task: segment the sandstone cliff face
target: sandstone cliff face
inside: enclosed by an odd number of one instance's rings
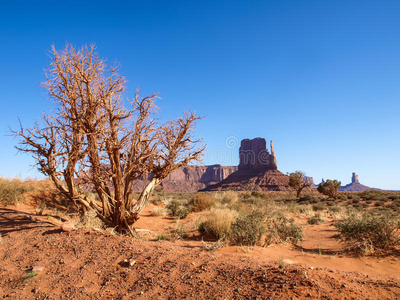
[[[210,166],[188,166],[180,168],[176,170],[164,179],[161,185],[165,192],[194,192],[221,181],[237,170],[237,167],[231,166],[212,165]],[[134,190],[141,191],[149,181],[152,175],[150,175],[145,178],[136,181],[134,185]]]
[[[271,191],[292,190],[289,186],[289,177],[281,172],[277,170],[277,166],[273,144],[271,143],[271,150],[272,154],[270,154],[266,148],[266,141],[262,137],[250,140],[248,139],[242,140],[239,152],[240,162],[238,170],[217,184],[211,185],[202,190],[207,191],[234,190],[237,191]]]
[[[239,150],[239,157],[240,161],[238,169],[241,170],[252,170],[257,171],[276,170],[277,168],[276,162],[272,140],[271,143],[271,151],[274,154],[270,154],[266,146],[266,140],[262,138],[256,138],[251,140],[249,139],[245,139],[241,141],[241,146]]]

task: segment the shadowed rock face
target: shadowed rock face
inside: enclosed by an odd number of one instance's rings
[[[275,156],[269,153],[268,149],[266,147],[266,140],[263,138],[257,138],[253,139],[245,139],[241,141],[241,146],[239,150],[239,158],[240,162],[238,168],[240,170],[259,171],[276,170],[277,168]],[[271,151],[274,151],[272,141],[271,142]]]

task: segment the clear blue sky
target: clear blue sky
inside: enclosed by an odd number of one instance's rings
[[[13,148],[17,140],[8,135],[8,127],[18,128],[18,116],[28,128],[45,112],[50,110],[52,105],[39,85],[45,79],[43,70],[49,63],[47,55],[53,43],[59,50],[68,42],[79,47],[84,44],[96,43],[99,54],[110,62],[118,61],[122,65],[121,73],[129,79],[128,88],[132,93],[138,86],[147,95],[157,90],[163,99],[159,103],[163,117],[178,116],[183,110],[191,108],[206,117],[198,124],[197,133],[207,144],[206,164],[236,165],[238,161],[238,144],[229,149],[226,144],[227,137],[234,137],[239,141],[244,138],[263,137],[274,142],[279,168],[284,173],[302,169],[318,183],[322,178],[341,180],[343,184],[349,184],[352,172],[359,174],[360,182],[366,185],[387,189],[400,189],[400,1],[319,1],[296,0],[264,1],[18,1],[1,0],[0,5],[0,100],[0,176],[40,177],[28,166],[34,162],[27,154],[20,154]]]

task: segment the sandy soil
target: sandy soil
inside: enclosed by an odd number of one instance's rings
[[[17,299],[279,299],[400,299],[400,263],[397,256],[375,257],[353,257],[342,252],[342,245],[333,237],[336,233],[330,223],[304,226],[306,240],[297,249],[287,245],[267,247],[248,247],[230,246],[209,252],[194,230],[186,240],[168,241],[147,241],[109,234],[103,231],[80,229],[64,233],[59,226],[60,222],[51,217],[35,215],[32,207],[27,206],[13,207],[0,207],[0,298]],[[150,239],[164,231],[166,227],[176,228],[175,221],[167,217],[150,217],[151,204],[137,224],[137,228],[150,230],[142,231],[142,237]],[[183,221],[188,229],[198,216],[194,215]],[[278,268],[278,259],[286,259],[285,268]],[[39,267],[36,275],[29,272],[35,267]],[[300,223],[305,224],[306,220],[299,219]]]

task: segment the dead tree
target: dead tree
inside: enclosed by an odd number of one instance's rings
[[[20,130],[13,133],[21,138],[16,149],[31,153],[40,172],[50,177],[59,191],[66,197],[84,210],[95,210],[98,216],[109,226],[116,227],[117,231],[133,234],[133,225],[146,204],[155,187],[169,174],[176,169],[200,158],[204,149],[199,140],[193,139],[192,131],[199,117],[193,112],[186,113],[183,117],[159,124],[153,116],[157,109],[155,105],[157,94],[142,98],[137,90],[133,99],[129,101],[129,106],[124,105],[125,79],[117,73],[118,66],[107,67],[104,60],[100,59],[93,45],[76,50],[69,44],[65,49],[59,52],[52,46],[51,63],[46,73],[46,81],[42,84],[55,104],[55,112],[47,114],[33,128],[25,129],[21,126]],[[135,180],[149,174],[154,174],[137,199],[132,198],[133,186]],[[99,200],[92,199],[80,190],[80,184],[91,185],[98,195]]]

